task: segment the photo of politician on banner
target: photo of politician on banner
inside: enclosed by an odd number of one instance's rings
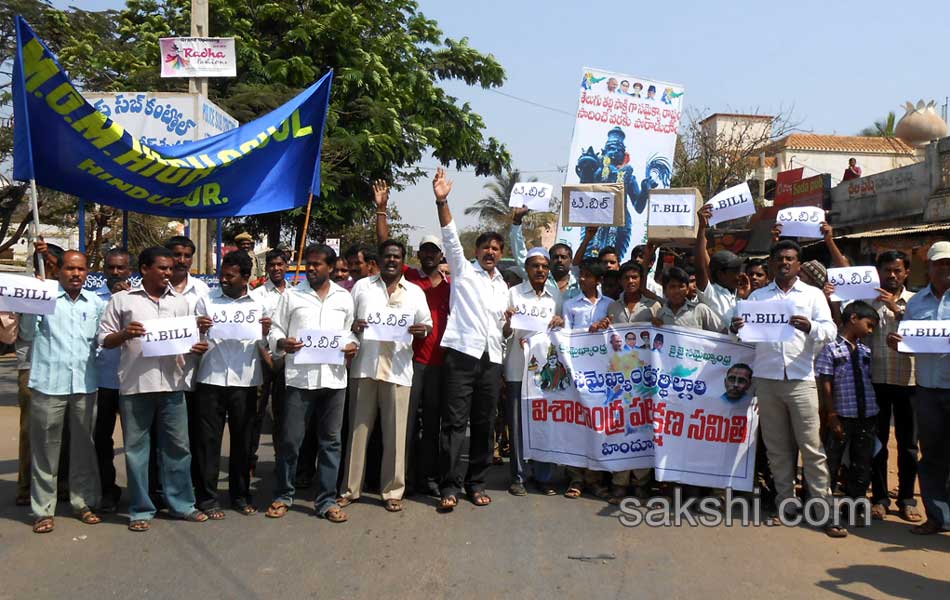
[[[720,334],[678,328],[628,325],[597,333],[558,331],[533,335],[525,349],[526,357],[522,393],[525,458],[602,471],[620,471],[637,468],[654,468],[657,480],[749,491],[754,485],[757,414],[753,407],[752,372],[754,349]]]
[[[630,258],[633,248],[646,242],[647,200],[650,189],[670,187],[676,138],[682,112],[684,88],[680,85],[584,67],[579,87],[579,101],[570,149],[565,185],[613,183],[623,183],[625,224],[621,227],[601,226],[589,248],[616,247],[622,262]],[[584,227],[569,227],[562,220],[557,241],[577,248],[583,238]]]

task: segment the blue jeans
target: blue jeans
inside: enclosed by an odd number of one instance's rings
[[[148,493],[149,471],[150,428],[154,421],[157,425],[158,471],[166,501],[172,514],[183,518],[196,510],[191,477],[191,457],[188,438],[187,413],[183,391],[120,395],[119,403],[126,458],[128,486],[131,497],[129,515],[131,521],[151,519],[157,511]]]
[[[279,446],[277,454],[276,471],[275,501],[283,502],[289,506],[293,504],[295,492],[294,481],[300,449],[311,419],[316,419],[317,435],[317,456],[315,511],[321,516],[336,505],[337,483],[341,459],[341,432],[346,389],[326,389],[308,390],[287,386]]]
[[[921,493],[928,520],[934,521],[945,528],[950,527],[950,468],[950,436],[946,435],[950,427],[950,390],[929,388],[918,386],[914,402],[918,425],[921,454],[919,465],[919,478]]]

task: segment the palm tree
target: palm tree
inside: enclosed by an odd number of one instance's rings
[[[860,136],[892,138],[895,137],[896,114],[892,111],[887,114],[885,118],[879,121],[875,121],[874,125],[861,130],[859,134]]]
[[[511,209],[509,205],[509,199],[514,186],[521,182],[521,173],[516,169],[509,169],[508,171],[495,176],[495,180],[486,184],[482,187],[487,190],[488,194],[463,211],[467,215],[476,215],[479,221],[489,225],[495,229],[502,229],[511,224]],[[529,181],[536,181],[535,177]]]

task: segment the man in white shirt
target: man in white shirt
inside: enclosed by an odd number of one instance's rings
[[[252,273],[252,259],[244,250],[237,250],[223,256],[219,277],[220,287],[198,301],[195,312],[200,317],[206,317],[219,324],[228,322],[226,311],[238,310],[242,312],[241,321],[258,323],[256,339],[219,339],[214,324],[209,332],[208,350],[201,359],[196,380],[196,438],[192,440],[192,473],[197,506],[213,520],[224,519],[217,496],[223,433],[226,419],[230,438],[228,488],[231,508],[246,516],[258,512],[252,503],[250,484],[250,438],[257,402],[257,387],[262,381],[260,350],[271,320],[262,315],[263,309],[249,294],[247,285]]]
[[[527,252],[524,268],[528,280],[509,289],[509,303],[503,332],[508,340],[504,364],[504,373],[507,386],[505,401],[505,415],[507,423],[511,450],[510,463],[511,482],[508,492],[516,496],[527,496],[527,491],[525,487],[526,473],[521,422],[521,397],[524,366],[523,340],[543,330],[540,326],[543,320],[545,326],[556,327],[563,326],[563,319],[560,315],[562,304],[561,294],[555,287],[547,284],[550,270],[548,252],[542,248],[535,248]],[[552,488],[550,483],[553,465],[546,463],[534,463],[535,478],[545,492]],[[512,319],[517,313],[538,317],[538,326],[530,329],[512,328]]]
[[[295,491],[294,482],[300,448],[311,419],[316,419],[318,424],[318,462],[315,513],[334,523],[345,522],[348,517],[336,502],[341,449],[341,431],[347,379],[345,360],[356,354],[358,343],[350,330],[354,320],[354,305],[350,293],[329,279],[337,258],[333,249],[325,245],[311,245],[304,252],[308,285],[305,290],[291,290],[281,297],[273,317],[269,338],[273,349],[286,354],[285,371],[287,389],[281,435],[281,444],[277,451],[275,498],[265,514],[273,519],[283,517],[293,503]],[[296,353],[309,342],[307,330],[340,337],[341,356],[338,364],[297,363]]]
[[[700,302],[710,307],[720,320],[725,320],[736,306],[739,277],[742,267],[742,260],[735,254],[726,250],[717,252],[710,258],[707,247],[706,231],[712,214],[712,205],[703,205],[698,214],[698,229],[695,247],[695,263],[697,296]]]
[[[777,300],[784,299],[794,303],[794,314],[789,321],[795,331],[794,338],[787,342],[757,342],[753,369],[761,419],[761,428],[776,486],[778,509],[787,513],[796,499],[794,489],[798,452],[802,453],[805,477],[811,498],[830,499],[829,480],[825,454],[819,436],[819,405],[814,368],[814,358],[823,346],[835,338],[837,331],[827,302],[821,290],[803,283],[799,278],[801,247],[793,241],[783,240],[772,246],[770,253],[769,271],[774,274],[774,282],[752,293],[749,299],[755,301]],[[847,532],[828,523],[825,530],[831,537],[844,537]],[[737,334],[744,324],[742,316],[734,316],[729,329]]]
[[[273,421],[272,442],[275,449],[280,447],[280,426],[285,394],[285,383],[283,358],[265,359],[270,349],[265,349],[263,366],[263,385],[252,426],[251,439],[251,474],[255,471],[261,431],[268,403],[270,402]],[[266,317],[272,318],[279,301],[287,291],[293,289],[286,281],[287,265],[286,256],[282,250],[274,249],[265,253],[265,267],[266,279],[264,283],[251,291],[249,296],[262,305]]]
[[[432,331],[432,320],[425,295],[420,287],[406,280],[403,275],[406,247],[400,242],[391,239],[382,242],[379,249],[380,273],[357,281],[351,290],[357,317],[353,330],[361,334],[360,350],[351,367],[351,377],[357,381],[355,401],[350,411],[350,437],[346,465],[346,489],[337,503],[344,507],[360,498],[365,472],[367,443],[378,414],[380,418],[383,447],[380,489],[387,510],[395,513],[403,509],[402,497],[405,490],[405,463],[410,393],[413,376],[413,352],[411,336],[422,338]],[[365,331],[370,323],[386,322],[398,314],[406,323],[398,327],[408,334],[402,341],[381,341],[369,339]]]
[[[441,442],[441,494],[440,511],[451,511],[458,503],[457,497],[464,487],[475,506],[487,506],[492,499],[484,492],[486,471],[492,463],[493,425],[502,376],[502,329],[508,301],[508,288],[496,265],[502,256],[504,241],[499,234],[492,232],[481,234],[476,241],[476,264],[466,259],[447,199],[453,185],[440,167],[432,181],[444,243],[444,252],[452,273],[450,313],[442,344],[446,348],[444,389],[448,392],[443,411]],[[467,473],[464,469],[462,453],[468,423],[471,432]]]

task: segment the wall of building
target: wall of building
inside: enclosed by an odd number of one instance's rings
[[[919,224],[928,199],[933,189],[931,177],[931,160],[843,182],[832,188],[832,220],[841,234],[859,227],[866,229],[873,225],[880,228],[915,222]]]
[[[779,154],[776,168],[767,171],[769,179],[775,179],[778,172],[805,166],[805,177],[821,173],[827,173],[831,175],[833,185],[838,184],[841,180],[850,158],[856,158],[864,176],[868,176],[912,164],[916,163],[919,159],[912,156],[889,154],[858,154],[842,152],[824,152],[800,150],[787,150]]]
[[[750,143],[767,140],[771,137],[771,130],[772,122],[771,118],[754,118],[730,115],[722,115],[709,118],[702,125],[703,130],[710,136],[720,140],[725,147],[740,146],[746,146]]]

